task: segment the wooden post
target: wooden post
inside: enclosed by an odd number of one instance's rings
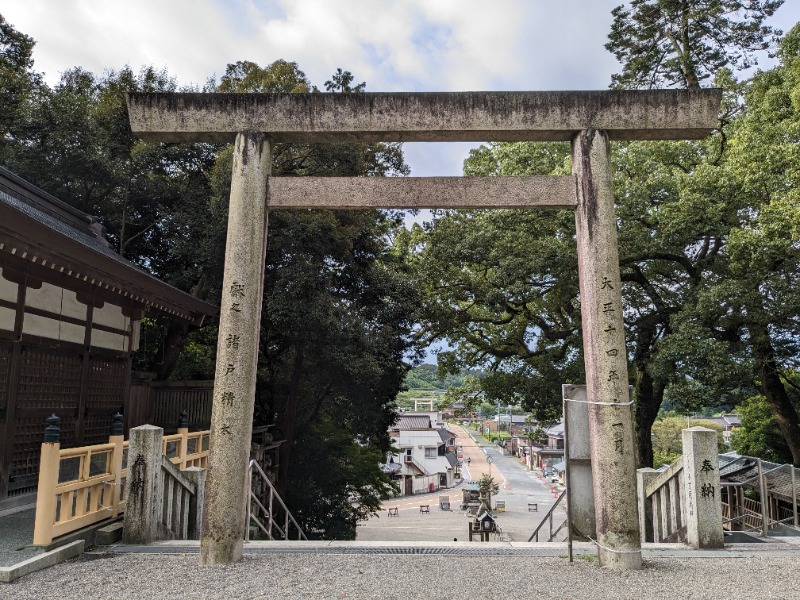
[[[796,475],[796,470],[794,466],[790,465],[791,472],[792,492],[793,516],[793,522],[795,527],[798,527],[798,517],[797,498]]]
[[[636,490],[637,486],[633,423],[629,400],[629,386],[624,327],[609,140],[607,131],[588,129],[577,134],[572,141],[573,170],[577,179],[577,207],[575,211],[583,342],[590,424],[590,446],[594,491],[598,554],[601,565],[623,570],[640,569],[642,565]]]
[[[109,438],[109,443],[116,445],[111,454],[111,472],[114,476],[111,495],[111,518],[116,517],[122,512],[120,505],[122,493],[121,485],[122,479],[121,479],[123,463],[124,447],[124,418],[122,414],[116,413],[112,418],[112,423],[111,434]]]
[[[179,414],[178,428],[177,433],[181,436],[179,441],[178,454],[180,461],[176,466],[181,470],[185,469],[187,460],[188,450],[188,414],[186,410],[184,410]]]
[[[44,440],[41,449],[34,531],[33,546],[46,546],[52,543],[56,511],[56,492],[58,484],[60,459],[60,437],[59,418],[54,414],[46,420],[48,424],[45,429]]]
[[[200,564],[214,565],[236,563],[242,557],[245,526],[245,482],[250,450],[262,303],[268,215],[266,193],[271,166],[270,146],[264,134],[250,132],[237,134],[234,153],[223,285],[222,293],[211,428],[211,437],[200,553]]]

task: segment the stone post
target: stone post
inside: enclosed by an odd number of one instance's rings
[[[594,490],[598,553],[601,565],[623,570],[641,569],[641,551],[636,491],[636,468],[632,413],[629,403],[627,359],[623,322],[620,278],[609,141],[606,131],[588,129],[577,134],[572,141],[573,171],[577,178],[576,229],[584,354],[590,422],[590,444]]]
[[[562,388],[565,439],[566,485],[569,492],[566,496],[571,536],[578,536],[583,539],[596,537],[595,507],[589,438],[589,413],[585,385],[576,385],[564,384]]]
[[[163,479],[161,475],[163,429],[152,425],[143,425],[130,430],[127,467],[125,515],[123,529],[123,542],[127,544],[149,544],[158,539],[158,534],[163,502]]]
[[[202,531],[203,503],[204,504],[206,476],[206,470],[199,467],[189,467],[181,471],[184,476],[195,484],[196,488],[196,495],[190,500],[190,504],[188,516],[188,534],[187,539],[199,539]]]
[[[683,457],[683,470],[686,507],[687,543],[695,548],[722,548],[724,544],[722,521],[722,512],[720,496],[720,482],[717,437],[717,432],[703,427],[693,427],[682,431]]]
[[[652,514],[652,505],[650,500],[646,498],[645,491],[649,483],[658,477],[659,473],[657,470],[650,468],[637,469],[637,494],[639,506],[639,516],[641,543],[650,542],[655,541]]]
[[[245,524],[245,483],[251,439],[262,302],[267,230],[267,181],[271,167],[270,147],[263,133],[238,133],[235,145],[221,305],[211,427],[211,441],[208,464],[200,555],[200,562],[207,565],[228,564],[238,561],[242,555]]]

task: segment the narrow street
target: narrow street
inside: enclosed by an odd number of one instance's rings
[[[491,475],[500,487],[499,493],[492,498],[492,507],[498,499],[505,502],[505,512],[495,513],[504,537],[516,542],[527,541],[556,499],[541,479],[528,470],[517,458],[504,453],[500,447],[486,444],[475,431],[456,425],[448,425],[458,435],[456,443],[463,448],[462,476],[464,482],[479,480],[484,473]],[[458,508],[462,500],[462,484],[450,489],[443,489],[433,493],[400,497],[385,502],[380,513],[357,527],[357,541],[448,541],[468,539],[468,527],[471,518]],[[566,518],[564,509],[559,505],[554,512],[553,525],[557,528]],[[440,496],[448,496],[452,510],[444,512],[438,509]],[[549,525],[544,525],[539,541],[547,541]],[[397,507],[399,516],[388,517],[388,509]],[[429,506],[430,513],[420,512],[420,506]],[[566,533],[564,529],[556,539],[565,539]],[[529,511],[529,504],[536,504],[536,511]]]

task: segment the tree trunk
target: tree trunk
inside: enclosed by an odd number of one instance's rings
[[[155,359],[157,379],[163,381],[167,380],[171,374],[184,347],[190,330],[193,326],[184,320],[171,319],[168,326],[163,346],[157,352]],[[199,280],[191,290],[191,295],[202,300],[206,299],[207,293],[206,277],[203,273]]]
[[[174,369],[178,359],[186,341],[190,326],[188,322],[176,319],[170,321],[165,337],[163,345],[157,352],[155,363],[156,363],[157,380],[164,381],[168,379]]]
[[[304,356],[302,348],[298,343],[295,349],[295,356],[291,381],[282,424],[282,433],[284,440],[280,448],[278,478],[276,487],[281,497],[285,498],[286,494],[288,474],[288,468],[293,441],[297,404]]]
[[[634,392],[636,400],[634,419],[635,419],[636,431],[637,462],[638,468],[652,468],[654,459],[651,432],[653,423],[656,419],[663,400],[664,390],[663,384],[656,383],[646,370],[646,365],[638,363],[635,367],[636,380]]]
[[[793,464],[800,467],[800,419],[789,397],[777,371],[775,355],[766,327],[762,326],[753,327],[754,334],[753,350],[757,365],[757,373],[761,383],[762,392],[773,411],[777,422],[791,452]]]

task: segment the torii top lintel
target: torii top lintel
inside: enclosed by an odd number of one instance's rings
[[[716,89],[701,90],[496,92],[306,94],[129,93],[128,108],[133,133],[144,140],[168,142],[232,142],[238,132],[255,131],[266,133],[271,140],[280,142],[451,141],[562,141],[585,129],[606,129],[611,140],[644,140],[699,139],[708,135],[716,125],[722,93]]]

